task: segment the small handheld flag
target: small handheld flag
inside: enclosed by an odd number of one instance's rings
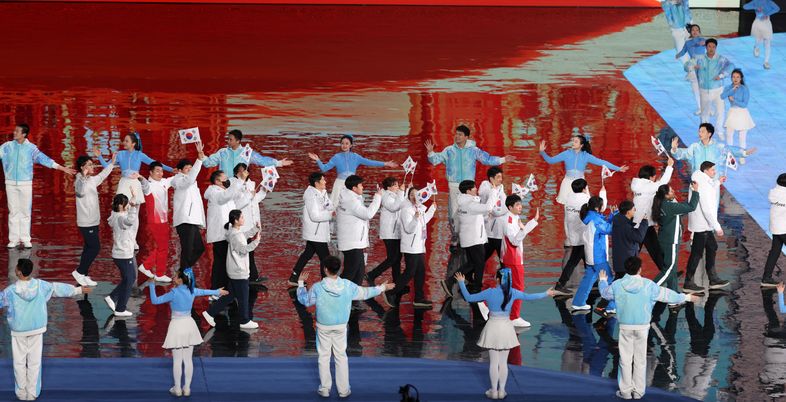
[[[186,144],[200,142],[201,140],[198,127],[197,127],[187,129],[179,130],[178,129],[178,133],[180,138],[181,144]]]
[[[733,156],[731,152],[727,152],[726,161],[726,167],[731,169],[735,171],[738,169],[737,159]]]
[[[651,142],[653,146],[659,155],[663,154],[667,154],[668,155],[666,150],[661,141],[657,138],[653,136],[651,136]]]

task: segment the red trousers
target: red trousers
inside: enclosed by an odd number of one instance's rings
[[[153,223],[147,222],[147,228],[151,235],[153,241],[144,243],[152,245],[148,252],[148,254],[143,263],[145,267],[157,276],[164,276],[167,272],[167,266],[170,231],[170,227],[168,223]]]
[[[524,290],[524,269],[523,265],[510,265],[506,266],[511,270],[511,282],[512,288],[522,291]],[[514,300],[511,308],[510,319],[513,320],[520,317],[521,300]]]

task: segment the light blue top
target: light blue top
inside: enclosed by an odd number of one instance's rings
[[[746,108],[749,100],[749,91],[746,85],[741,85],[735,89],[733,84],[729,84],[724,90],[721,95],[721,99],[725,99],[731,96],[735,99],[729,100],[730,106],[735,107]]]
[[[133,174],[139,172],[142,163],[148,165],[155,161],[144,153],[136,150],[132,151],[123,150],[116,153],[116,164],[120,166],[122,177],[129,177]],[[109,164],[100,154],[98,157],[99,161],[103,167],[107,167]],[[164,171],[173,172],[172,168],[162,163]]]
[[[706,90],[714,89],[723,87],[723,80],[735,67],[727,58],[717,53],[711,58],[705,54],[696,56],[687,61],[684,66],[686,72],[692,71],[697,64],[700,68],[696,72],[700,88]],[[721,78],[717,80],[716,79],[720,74],[724,74]]]
[[[779,12],[780,10],[779,6],[774,2],[770,0],[753,0],[743,5],[743,9],[747,10],[751,10],[755,11],[757,19],[763,19],[774,14]]]
[[[514,300],[523,300],[525,301],[541,299],[548,296],[547,292],[535,293],[525,293],[513,288],[510,289],[511,298],[503,311],[502,304],[504,300],[504,295],[503,291],[500,287],[488,288],[478,293],[470,294],[464,281],[459,281],[459,286],[464,299],[469,303],[485,301],[488,308],[492,315],[509,315],[511,310],[512,306]]]
[[[479,162],[488,166],[497,166],[505,162],[502,157],[493,156],[477,147],[474,141],[468,140],[463,148],[460,148],[454,144],[444,148],[442,152],[433,152],[428,155],[429,162],[433,165],[438,165],[445,162],[447,181],[451,183],[459,183],[465,180],[475,180],[476,170],[476,163]]]
[[[692,38],[686,41],[682,49],[678,52],[676,56],[677,58],[682,57],[687,52],[691,59],[698,55],[702,55],[706,54],[705,38],[700,36],[695,38]]]
[[[38,149],[37,146],[26,140],[21,144],[13,140],[0,145],[0,158],[2,161],[6,181],[11,181],[28,182],[33,180],[33,164],[36,163],[50,168],[54,168],[58,165],[50,158]]]
[[[245,163],[242,155],[244,147],[239,147],[235,150],[225,147],[203,160],[202,165],[205,167],[212,167],[219,166],[219,169],[229,176],[233,176],[233,171],[235,166],[240,163]],[[249,161],[249,165],[253,164],[261,167],[274,166],[278,167],[281,166],[278,160],[264,156],[253,150]]]
[[[716,143],[715,140],[710,140],[709,144],[705,145],[700,141],[692,144],[686,148],[678,148],[671,156],[676,160],[685,160],[689,161],[693,172],[699,170],[701,165],[704,161],[710,161],[714,163],[719,167],[725,166],[727,153],[730,152],[737,158],[745,157],[745,152],[742,148],[735,146],[729,146],[725,144]]]
[[[784,294],[779,292],[778,295],[778,301],[779,311],[782,313],[786,313],[786,304],[784,304]]]
[[[361,287],[347,279],[325,277],[319,283],[314,284],[309,291],[300,282],[297,291],[298,301],[306,307],[316,305],[316,320],[318,324],[326,326],[339,325],[346,325],[350,315],[352,300],[364,300],[372,298],[380,294],[384,288],[382,284],[375,287]]]
[[[573,177],[583,177],[584,172],[588,164],[591,164],[599,166],[605,166],[614,171],[619,171],[620,167],[596,157],[595,156],[584,151],[577,152],[572,149],[568,149],[560,153],[553,157],[549,156],[545,151],[541,151],[540,154],[547,163],[552,164],[560,162],[564,162],[566,172],[566,176]]]
[[[661,1],[661,3],[667,23],[672,29],[676,29],[680,28],[685,29],[686,25],[692,21],[692,17],[688,0],[682,0],[680,3],[676,4],[669,0]]]
[[[157,305],[167,303],[171,303],[172,316],[190,316],[191,311],[194,299],[199,296],[220,296],[220,291],[207,289],[194,288],[193,294],[186,285],[182,284],[174,288],[162,296],[157,296],[154,282],[149,282],[150,299],[152,304]]]
[[[81,289],[68,284],[45,281],[33,278],[25,281],[20,280],[9,286],[0,293],[0,308],[5,308],[8,324],[12,332],[12,336],[24,336],[37,334],[45,332],[48,320],[47,303],[51,297],[70,297],[81,293]]]
[[[606,216],[596,211],[590,210],[582,221],[586,226],[585,231],[587,231],[583,237],[586,262],[589,265],[595,265],[603,263],[608,263],[607,236],[612,234],[612,221],[617,212],[611,213]]]
[[[616,301],[616,314],[620,325],[641,326],[649,327],[651,320],[651,312],[656,301],[673,304],[684,303],[686,299],[686,295],[675,292],[667,288],[659,286],[653,281],[638,275],[631,275],[627,274],[622,278],[614,281],[610,286],[606,280],[599,281],[599,288],[601,295],[604,299]]]
[[[358,167],[362,165],[373,167],[382,167],[386,164],[380,161],[372,160],[365,158],[358,154],[350,151],[335,154],[327,163],[322,163],[321,160],[317,160],[317,165],[323,173],[327,172],[335,167],[337,174],[337,179],[345,180],[350,176],[355,174]]]

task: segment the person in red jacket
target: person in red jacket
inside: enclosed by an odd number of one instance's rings
[[[149,179],[140,178],[145,199],[147,222],[147,228],[152,236],[152,246],[147,257],[138,268],[141,273],[160,282],[170,283],[172,279],[167,275],[167,266],[170,232],[170,227],[168,221],[168,193],[173,177],[163,178],[163,168],[161,163],[153,162],[149,165],[150,171]]]
[[[513,289],[524,291],[523,239],[538,225],[539,213],[538,209],[534,218],[525,224],[519,219],[523,209],[522,199],[517,195],[514,194],[507,197],[505,201],[505,205],[509,211],[505,218],[504,235],[502,247],[502,266],[511,269],[511,280]],[[523,319],[520,314],[521,301],[517,300],[513,302],[510,314],[510,318],[516,327],[529,327],[530,323]]]

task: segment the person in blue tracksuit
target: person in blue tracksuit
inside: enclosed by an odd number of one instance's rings
[[[347,325],[353,300],[365,300],[375,297],[384,291],[393,289],[395,285],[387,282],[373,287],[361,287],[347,279],[339,278],[341,263],[337,257],[330,256],[325,258],[324,265],[327,276],[307,290],[304,284],[308,277],[308,273],[302,273],[298,279],[297,297],[298,301],[307,307],[316,305],[316,318],[318,363],[320,383],[318,394],[325,398],[329,397],[332,384],[330,365],[331,354],[335,361],[336,387],[340,397],[344,398],[351,394],[349,383],[348,361],[346,353],[347,341]]]
[[[32,274],[34,266],[31,260],[24,258],[19,258],[15,269],[18,281],[4,289],[0,294],[0,308],[5,308],[8,325],[11,331],[11,346],[13,357],[15,384],[15,393],[19,400],[34,400],[39,396],[41,389],[41,366],[43,343],[43,335],[46,331],[48,322],[47,305],[51,297],[70,297],[81,294],[89,294],[92,289],[88,287],[76,287],[62,283],[52,283],[34,278]]]
[[[734,145],[734,135],[735,131],[739,131],[740,147],[744,149],[747,147],[746,139],[747,131],[755,127],[755,123],[752,119],[747,107],[750,97],[748,88],[745,84],[743,71],[739,69],[735,69],[732,73],[732,83],[725,88],[721,95],[721,99],[729,99],[730,107],[725,124],[726,132],[726,136],[725,140],[728,145]]]
[[[661,0],[661,6],[664,12],[665,18],[671,30],[671,33],[674,41],[675,49],[678,53],[682,49],[687,39],[689,38],[689,34],[686,28],[692,23],[692,16],[688,0]],[[686,62],[687,58],[681,62]]]
[[[608,244],[608,236],[612,234],[612,221],[617,213],[616,209],[612,206],[612,212],[606,216],[601,214],[601,209],[605,203],[600,196],[594,196],[581,208],[580,217],[586,226],[583,236],[586,266],[585,272],[581,282],[574,296],[571,309],[575,311],[590,310],[591,306],[585,304],[593,285],[597,280],[600,271],[605,271],[608,277],[612,277],[611,267],[608,262],[609,255]],[[605,307],[605,314],[611,314],[615,312],[615,306],[613,300]]]
[[[700,26],[696,24],[692,24],[689,29],[691,38],[686,41],[682,48],[675,57],[678,59],[682,58],[683,64],[688,60],[697,57],[697,56],[706,54],[705,39],[701,34]],[[695,70],[692,70],[687,73],[687,79],[690,81],[697,107],[695,114],[697,116],[701,114],[701,100],[697,74]],[[690,57],[686,59],[684,57],[686,53]]]
[[[770,68],[769,62],[771,42],[773,35],[773,30],[770,17],[780,11],[779,7],[773,0],[753,0],[743,5],[743,9],[755,12],[756,16],[751,28],[751,36],[755,37],[754,52],[754,56],[758,57],[760,53],[759,48],[759,44],[763,42],[765,50],[765,58],[763,66],[766,70]]]
[[[647,340],[650,327],[652,310],[656,301],[673,304],[697,301],[697,296],[680,294],[664,287],[659,286],[654,282],[640,276],[642,260],[638,257],[634,256],[625,261],[625,276],[609,285],[607,282],[608,278],[603,270],[600,274],[599,289],[602,297],[607,300],[617,302],[617,317],[619,324],[619,339],[618,346],[620,355],[617,397],[624,399],[640,399],[645,395],[646,383]]]
[[[701,111],[701,123],[708,123],[713,107],[716,118],[715,126],[722,138],[722,131],[720,128],[724,121],[725,111],[725,105],[720,96],[723,90],[724,79],[728,76],[734,68],[734,65],[725,57],[717,53],[718,41],[712,38],[705,39],[706,54],[697,56],[691,59],[684,64],[685,71],[688,72],[695,70],[697,77],[700,91]]]

